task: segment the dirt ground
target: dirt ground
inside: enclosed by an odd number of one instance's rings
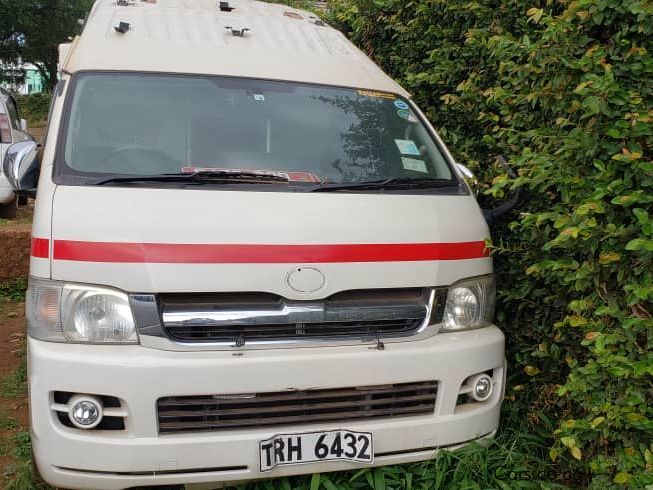
[[[24,382],[24,362],[25,330],[24,301],[11,301],[0,298],[0,335],[8,341],[0,343],[0,488],[6,488],[8,482],[14,478],[20,471],[19,466],[25,462],[16,459],[17,441],[28,432],[28,407]]]
[[[25,383],[25,323],[23,293],[29,267],[31,224],[34,202],[30,201],[25,207],[20,205],[17,220],[0,220],[0,335],[4,341],[0,343],[0,488],[34,490],[35,486],[31,479],[28,434],[28,408]]]
[[[27,223],[22,223],[6,222],[0,225],[0,282],[8,281],[27,276],[29,268],[31,224]],[[26,214],[27,210],[21,209],[22,214]]]

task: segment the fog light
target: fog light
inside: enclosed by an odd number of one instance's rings
[[[471,384],[473,388],[472,395],[475,400],[480,402],[488,400],[492,394],[493,388],[493,383],[491,377],[486,374],[482,374],[477,376],[473,379]]]
[[[79,395],[72,398],[71,399],[68,404],[69,408],[69,418],[74,425],[81,429],[91,429],[95,427],[101,422],[103,415],[102,403],[98,398],[86,395]]]

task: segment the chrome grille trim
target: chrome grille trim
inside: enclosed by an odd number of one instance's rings
[[[229,294],[197,296],[179,295],[161,295],[160,299],[164,332],[176,342],[201,343],[205,342],[244,345],[254,342],[268,342],[339,337],[364,338],[375,338],[413,334],[422,327],[430,310],[432,291],[419,289],[399,290],[357,291],[338,294],[321,301],[293,301],[270,294]]]
[[[423,340],[438,333],[448,288],[414,288],[406,289],[351,291],[336,294],[322,301],[289,301],[271,294],[262,302],[255,299],[267,295],[263,293],[169,294],[130,294],[130,300],[141,344],[146,347],[164,350],[177,351],[269,349],[350,345],[378,345],[385,343]],[[283,329],[291,326],[287,318],[292,318],[295,335],[271,336],[254,340],[246,338],[244,343],[232,334],[227,341],[218,341],[207,338],[201,341],[185,339],[175,333],[175,329],[190,326],[213,329],[232,329],[231,320],[236,320],[236,325],[254,322],[247,328],[256,328],[260,326],[251,310],[268,312],[259,316],[272,321],[266,326]],[[243,298],[251,303],[249,313],[239,312],[223,323],[226,316],[224,312],[215,312],[216,297],[226,297],[243,302]],[[337,323],[347,320],[358,322],[361,329],[350,335],[339,333]],[[334,328],[328,335],[307,335],[317,328]],[[416,319],[415,323],[409,326],[405,323],[392,326],[391,321],[406,321]],[[413,318],[417,312],[421,312],[418,319]],[[234,310],[244,310],[241,305]],[[312,319],[313,326],[306,327]],[[170,322],[165,325],[164,318]]]
[[[266,427],[272,426],[401,417],[433,414],[437,395],[437,381],[420,382],[375,386],[235,395],[217,395],[166,397],[157,400],[157,413],[160,433],[165,434],[171,433]]]

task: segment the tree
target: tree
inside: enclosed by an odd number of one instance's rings
[[[43,76],[49,89],[53,88],[57,81],[58,44],[69,41],[69,38],[79,32],[80,26],[77,20],[84,19],[92,4],[92,0],[0,0],[0,12],[4,12],[0,19],[0,57],[4,60],[15,60],[20,57],[23,61],[33,63]]]

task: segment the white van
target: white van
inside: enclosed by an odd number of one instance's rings
[[[492,261],[485,246],[490,232],[478,204],[447,149],[408,94],[340,34],[309,13],[278,5],[245,0],[224,2],[168,0],[142,2],[98,0],[81,35],[63,50],[61,80],[54,97],[38,182],[27,302],[29,391],[33,453],[40,473],[50,484],[67,488],[119,489],[134,486],[204,484],[353,469],[426,460],[440,451],[492,436],[497,429],[505,382],[504,334],[492,323],[495,297]],[[19,193],[35,188],[39,166],[33,142],[10,147],[4,166]]]

